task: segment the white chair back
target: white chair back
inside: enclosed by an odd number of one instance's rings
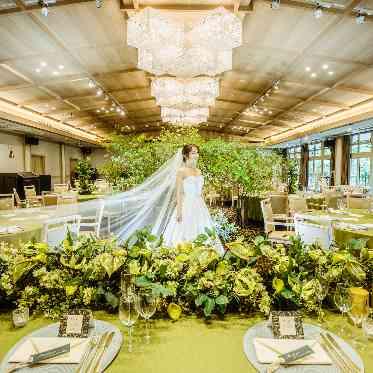
[[[14,201],[14,195],[12,194],[0,194],[0,210],[10,210],[14,209],[15,206]]]
[[[69,184],[54,184],[53,189],[54,192],[57,193],[63,193],[68,192],[69,188]]]
[[[54,248],[60,245],[66,237],[68,230],[75,235],[78,236],[80,232],[80,225],[81,215],[73,215],[71,216],[59,217],[54,219],[48,220],[44,225],[44,242],[48,243],[48,246]]]
[[[368,198],[362,198],[347,196],[347,208],[356,209],[369,209],[372,201],[372,199]]]
[[[260,202],[261,206],[264,223],[265,233],[267,233],[267,234],[273,231],[274,229],[273,224],[269,223],[273,221],[273,214],[272,210],[271,203],[270,199],[265,199]]]
[[[295,232],[301,239],[304,244],[309,245],[317,243],[324,249],[329,249],[331,245],[333,239],[332,230],[332,226],[330,222],[323,225],[312,223],[308,221],[304,220],[296,215],[294,219]]]
[[[298,213],[306,212],[308,209],[306,198],[301,197],[297,196],[289,196],[289,210],[291,214]]]

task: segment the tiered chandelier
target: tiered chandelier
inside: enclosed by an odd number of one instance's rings
[[[169,74],[179,77],[192,77],[200,75],[214,76],[228,70],[232,70],[232,49],[241,45],[242,33],[242,27],[240,19],[222,6],[210,12],[199,20],[195,26],[189,29],[185,23],[166,16],[160,11],[148,7],[136,14],[128,20],[127,35],[127,44],[139,49],[138,67],[156,75]]]
[[[160,11],[148,7],[137,13],[128,20],[127,35],[128,45],[138,48],[138,67],[155,75],[167,74],[176,76],[178,78],[154,78],[151,88],[152,95],[156,97],[157,104],[161,106],[162,120],[167,122],[197,124],[207,121],[210,106],[214,105],[215,100],[219,93],[219,82],[211,77],[232,69],[232,49],[241,45],[242,33],[241,19],[221,6],[200,18],[193,26],[187,25],[185,21],[178,18],[166,16]],[[200,75],[210,76],[195,78]]]

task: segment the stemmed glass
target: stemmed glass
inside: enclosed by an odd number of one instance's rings
[[[342,283],[338,283],[336,289],[334,296],[334,300],[335,304],[338,308],[342,314],[342,318],[346,314],[351,310],[351,301],[348,288]],[[349,333],[345,326],[345,325],[344,321],[340,330],[340,334],[344,336],[349,335]]]
[[[317,300],[319,303],[318,321],[321,327],[322,326],[323,326],[325,322],[325,317],[324,313],[322,309],[322,303],[326,296],[327,296],[329,289],[329,282],[325,280],[318,278],[318,283],[316,295]]]
[[[337,206],[338,210],[344,211],[346,207],[345,202],[343,199],[344,198],[339,198],[337,201]]]
[[[148,323],[150,318],[153,316],[156,310],[157,302],[157,298],[152,294],[151,290],[146,290],[144,289],[138,293],[138,300],[137,304],[138,308],[138,311],[140,314],[145,320],[145,324],[146,330],[145,339],[148,344],[150,339],[149,328]]]
[[[133,295],[126,297],[122,296],[120,299],[119,308],[119,318],[122,323],[128,328],[128,352],[133,352],[132,337],[132,329],[137,321],[139,314],[137,304],[136,306],[137,301],[137,297],[134,293]]]
[[[373,311],[371,308],[368,312],[367,316],[362,320],[362,328],[364,333],[365,339],[365,343],[367,344],[369,339],[373,340]]]
[[[133,296],[135,293],[135,288],[134,284],[132,280],[132,275],[126,272],[123,272],[121,275],[121,296],[125,298],[127,298]]]

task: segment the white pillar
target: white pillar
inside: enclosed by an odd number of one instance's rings
[[[26,172],[31,172],[31,145],[29,144],[24,144],[24,168]]]
[[[65,144],[60,143],[60,171],[61,183],[65,183],[66,181],[66,169],[65,152]]]
[[[341,185],[341,174],[343,158],[342,152],[343,146],[343,137],[338,137],[337,139],[336,137],[335,148],[335,185]]]

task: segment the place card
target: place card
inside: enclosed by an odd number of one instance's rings
[[[272,311],[271,314],[272,325],[273,333],[275,338],[284,339],[303,339],[304,337],[303,324],[301,314],[297,311]]]
[[[90,312],[87,310],[76,309],[78,310],[70,310],[68,313],[61,316],[59,330],[59,337],[72,337],[81,338],[88,337],[90,316]]]
[[[45,351],[42,352],[31,356],[32,360],[31,363],[34,364],[38,363],[44,360],[56,357],[67,353],[70,352],[70,344],[67,344],[62,346]]]

